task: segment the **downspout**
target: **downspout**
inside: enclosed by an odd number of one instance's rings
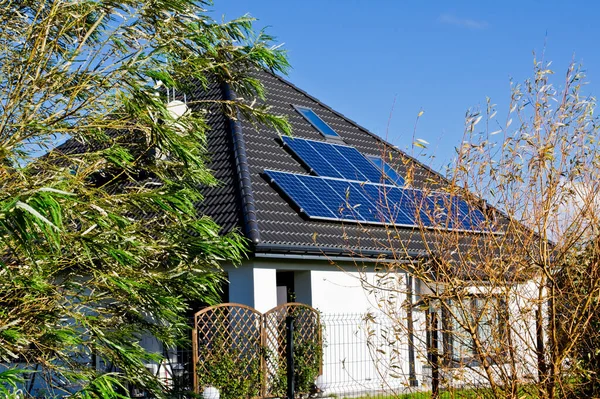
[[[239,111],[236,111],[236,115],[235,119],[229,118],[229,128],[231,133],[238,181],[241,198],[242,212],[244,228],[244,232],[246,236],[254,246],[260,243],[260,232],[258,226],[257,219],[248,161],[247,159],[245,141],[243,135]],[[229,84],[223,83],[221,88],[225,101],[235,101],[235,96]]]

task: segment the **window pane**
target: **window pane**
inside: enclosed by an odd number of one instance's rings
[[[334,137],[339,137],[339,135],[328,125],[311,109],[302,107],[296,107],[299,113],[318,130],[325,136]]]
[[[472,358],[473,353],[472,340],[470,335],[466,329],[462,326],[467,326],[472,320],[470,298],[462,299],[462,304],[457,301],[453,301],[451,309],[454,317],[451,316],[452,321],[451,325],[452,331],[452,357],[454,361],[466,361]]]
[[[380,169],[380,170],[384,172],[385,176],[395,183],[400,186],[404,186],[404,179],[399,175],[397,173],[390,165],[383,161],[381,157],[376,157],[372,156],[368,158]]]
[[[506,308],[506,304],[500,297],[490,297],[486,298],[478,298],[476,301],[476,307],[480,316],[480,320],[478,326],[478,334],[483,346],[486,351],[487,356],[497,356],[502,354],[504,350],[504,346],[506,335],[506,320],[504,316],[507,312]]]

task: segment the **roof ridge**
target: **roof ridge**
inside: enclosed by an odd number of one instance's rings
[[[242,213],[245,233],[250,242],[255,246],[261,242],[260,233],[257,220],[255,203],[247,157],[245,140],[244,138],[239,110],[238,111],[235,119],[228,117],[230,131],[233,143],[234,159],[236,168],[242,208]],[[235,101],[235,95],[229,83],[223,82],[221,88],[223,95],[225,101]]]

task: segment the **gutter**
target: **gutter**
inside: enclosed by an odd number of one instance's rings
[[[246,153],[246,147],[242,129],[240,112],[236,110],[236,115],[235,119],[229,118],[229,127],[232,137],[233,147],[241,201],[244,230],[245,235],[254,246],[258,245],[261,241],[257,219],[248,161]],[[222,83],[221,88],[225,101],[235,101],[235,94],[228,83]]]
[[[315,255],[305,254],[289,254],[267,253],[256,253],[254,258],[269,259],[278,259],[309,260],[335,262],[350,262],[354,263],[358,262],[367,263],[386,263],[409,264],[411,260],[397,260],[385,258],[381,259],[362,257],[340,256]]]
[[[276,244],[259,244],[255,248],[255,256],[260,257],[272,257],[286,255],[300,255],[304,256],[309,255],[324,257],[329,257],[333,256],[340,257],[347,259],[360,259],[376,261],[392,261],[397,260],[394,256],[394,252],[381,250],[370,250],[347,248],[326,247],[314,245],[298,245]],[[406,258],[412,259],[426,257],[427,253],[416,251],[405,252]]]

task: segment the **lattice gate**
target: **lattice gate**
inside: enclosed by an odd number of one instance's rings
[[[227,303],[200,310],[194,317],[193,342],[193,379],[195,392],[200,393],[205,385],[214,386],[220,390],[222,398],[235,397],[240,398],[257,397],[268,398],[285,396],[287,384],[286,347],[286,338],[285,321],[287,316],[294,317],[294,355],[296,363],[296,389],[298,393],[310,393],[314,385],[314,379],[321,373],[322,355],[322,339],[319,312],[307,305],[298,303],[288,303],[274,308],[263,314],[252,308],[239,304]]]

